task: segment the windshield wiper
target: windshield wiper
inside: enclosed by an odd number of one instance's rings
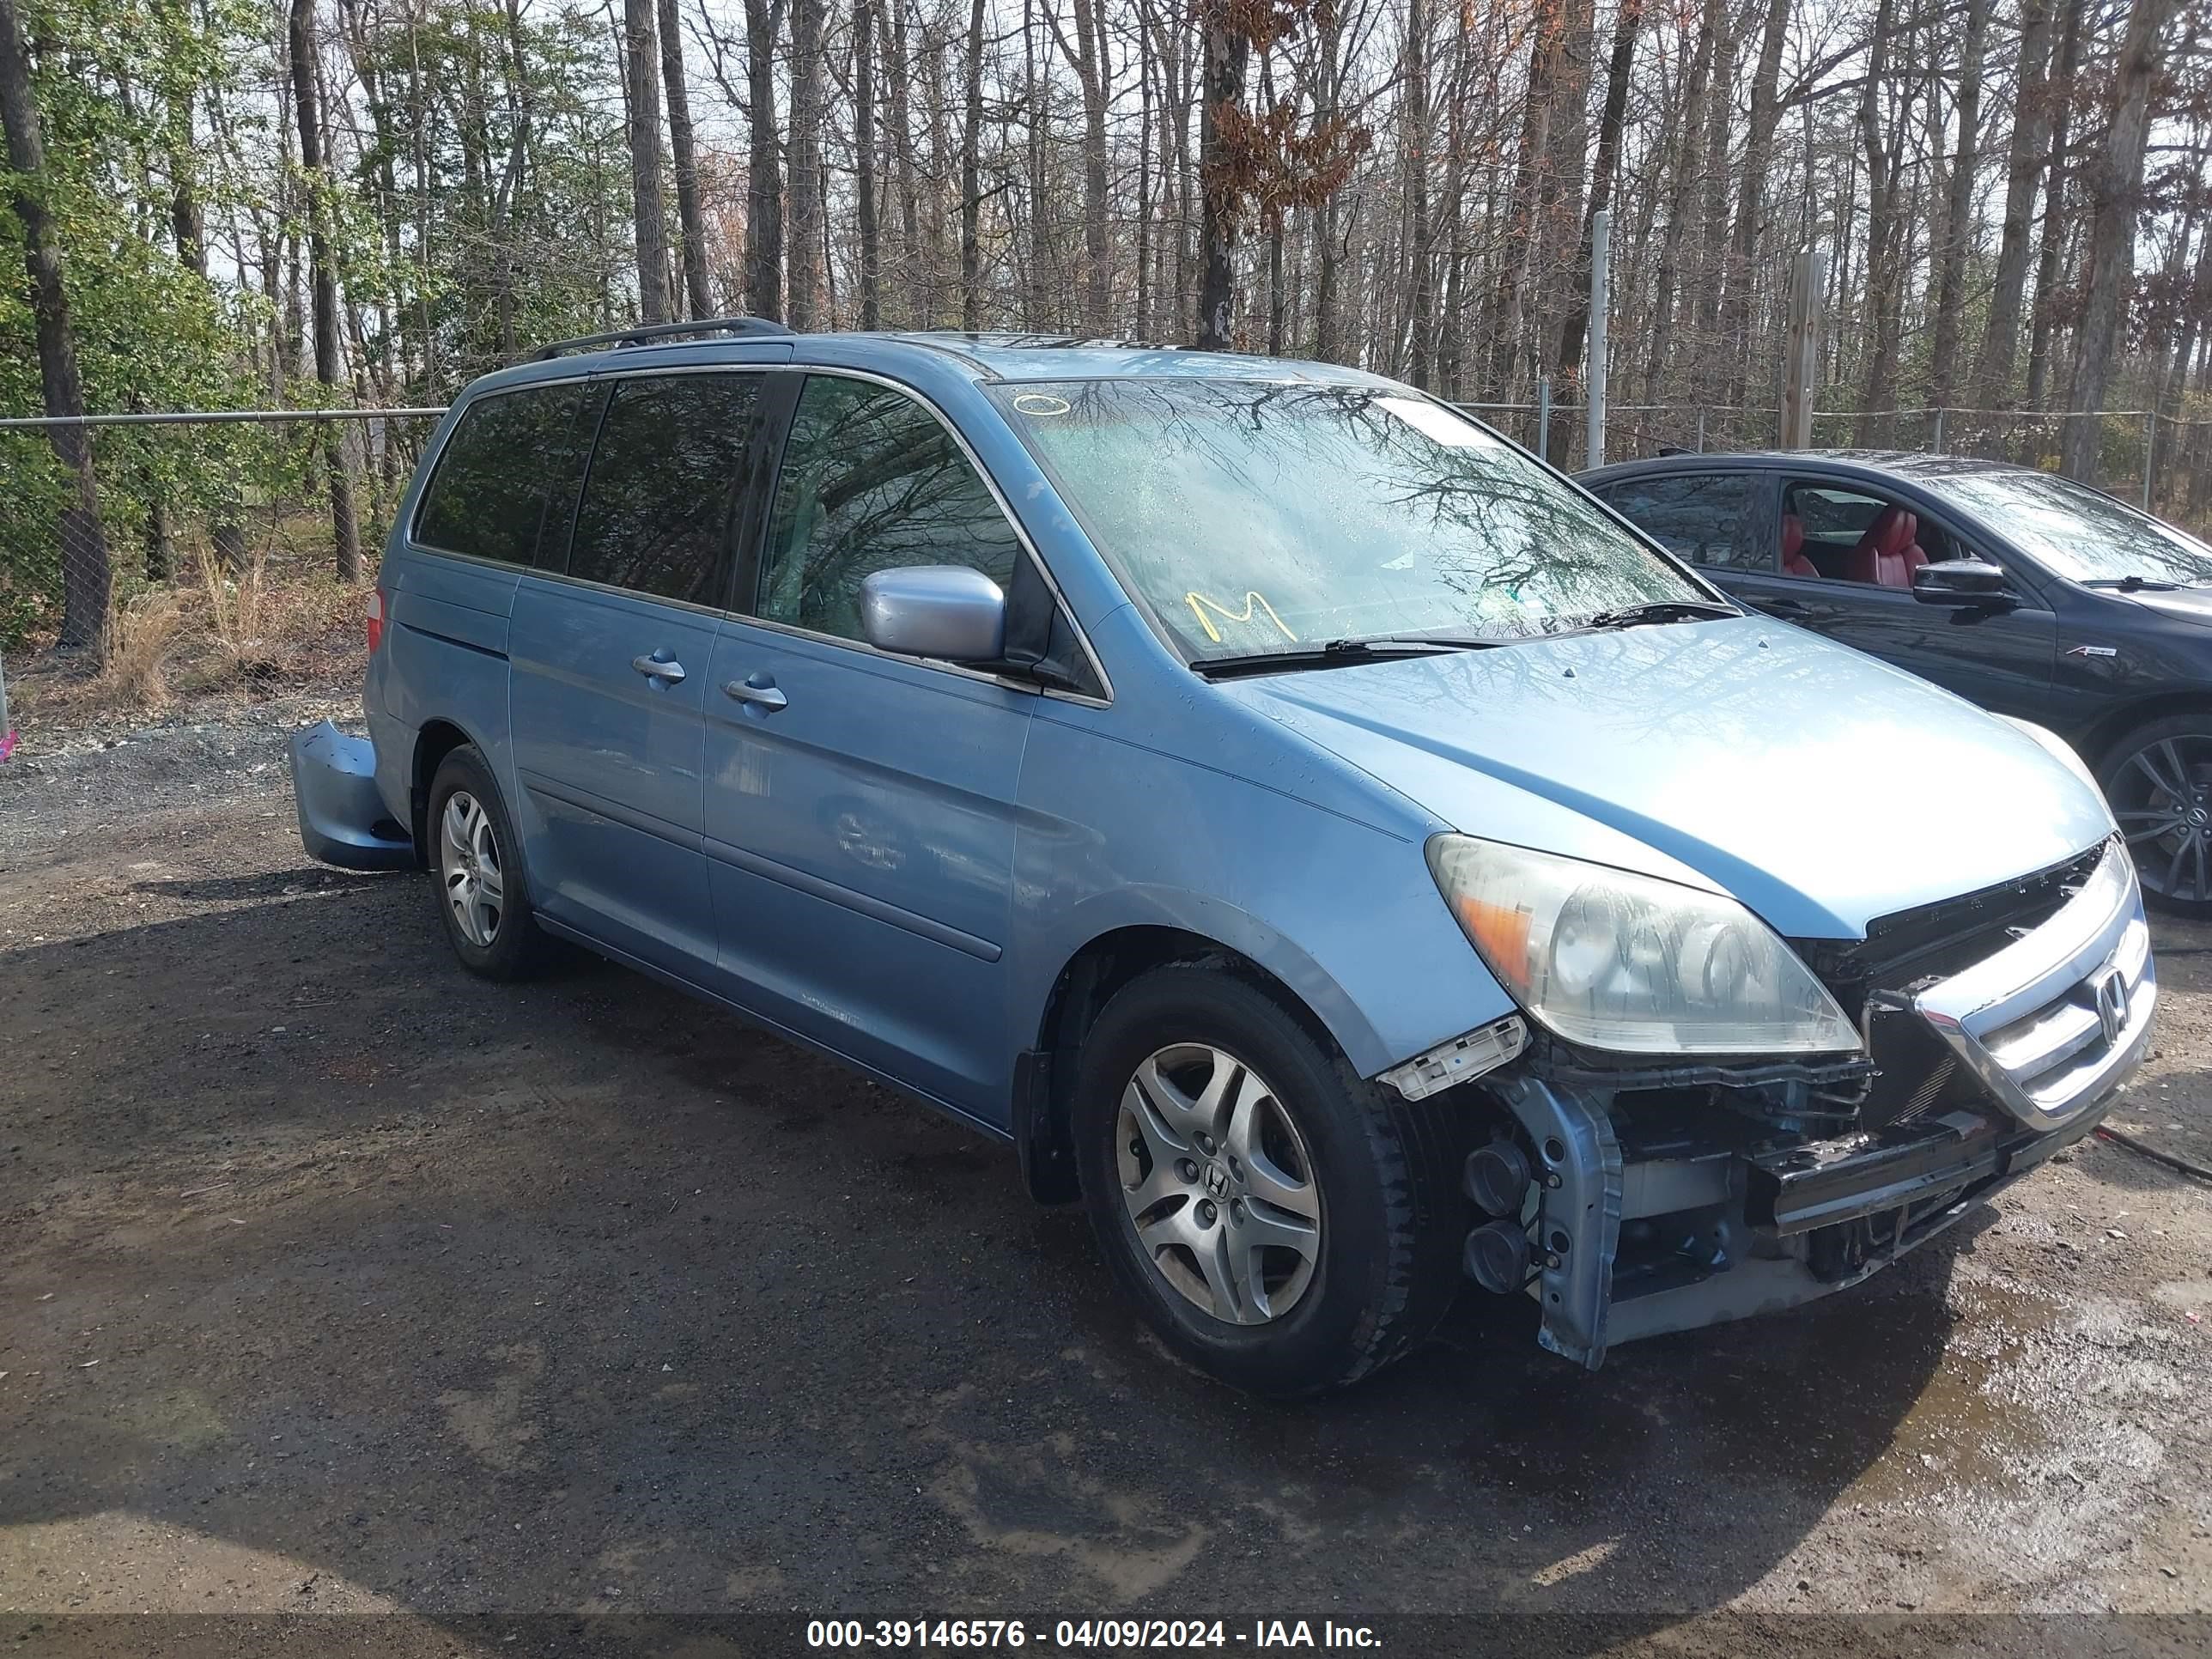
[[[1735,607],[1703,600],[1669,599],[1645,603],[1601,611],[1580,620],[1579,628],[1596,629],[1627,627],[1644,623],[1728,618],[1745,614]]]
[[[1210,678],[1244,674],[1354,665],[1366,662],[1456,651],[1486,649],[1509,643],[1510,640],[1474,636],[1413,635],[1337,639],[1314,647],[1279,652],[1251,653],[1205,659],[1193,663],[1194,671]]]
[[[2131,574],[2122,577],[2087,579],[2080,585],[2093,588],[2112,588],[2128,592],[2148,590],[2172,592],[2184,585],[2175,581]]]

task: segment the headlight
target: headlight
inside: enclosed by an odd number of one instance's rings
[[[1560,1037],[1593,1048],[1634,1054],[1785,1054],[1847,1052],[1859,1047],[1856,1032],[1827,991],[1774,932],[1730,898],[1589,863],[1449,833],[1431,838],[1426,853],[1433,875],[1459,923],[1488,966],[1527,1012]]]

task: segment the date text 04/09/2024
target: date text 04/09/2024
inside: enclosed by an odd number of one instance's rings
[[[805,1636],[810,1648],[941,1650],[1042,1646],[1079,1652],[1240,1646],[1251,1649],[1374,1649],[1382,1645],[1379,1634],[1368,1626],[1301,1620],[1255,1620],[1243,1628],[1221,1620],[1060,1620],[1033,1630],[1025,1620],[988,1619],[939,1620],[809,1620]]]

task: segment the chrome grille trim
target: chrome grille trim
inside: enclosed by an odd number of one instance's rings
[[[2008,1113],[2027,1127],[2042,1131],[2062,1127],[2131,1074],[2147,1048],[2156,1000],[2156,980],[2141,889],[2124,844],[2115,839],[2078,893],[2049,919],[2005,948],[1913,995],[1911,1004]],[[2108,972],[2118,977],[2125,1013],[2117,1034],[2110,1036],[2095,1003],[2094,987]]]

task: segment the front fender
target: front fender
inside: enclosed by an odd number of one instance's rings
[[[1023,775],[1024,825],[1017,838],[1011,1017],[1019,1048],[1036,1042],[1060,973],[1090,944],[1117,928],[1175,927],[1242,953],[1286,985],[1327,1028],[1359,1074],[1367,1078],[1514,1010],[1515,1004],[1473,951],[1437,893],[1419,841],[1224,772],[1115,741],[1059,720],[1039,719],[1032,732]]]

